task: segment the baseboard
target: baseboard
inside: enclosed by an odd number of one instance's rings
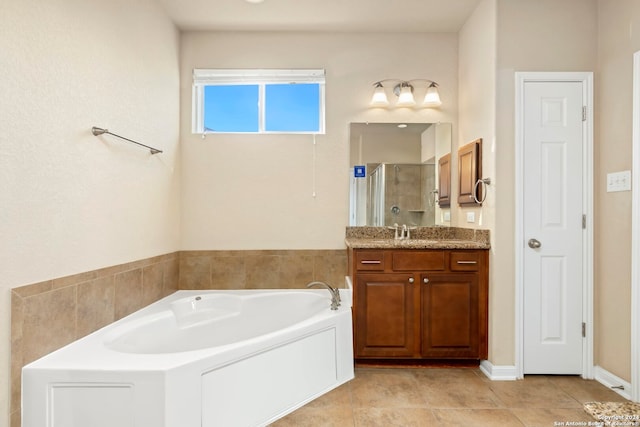
[[[480,369],[487,377],[493,381],[513,381],[517,379],[517,374],[515,366],[497,366],[493,365],[490,361],[486,360],[482,360],[480,363]]]
[[[620,378],[599,366],[594,366],[594,379],[617,393],[626,399],[631,400],[631,384],[628,382]],[[617,387],[623,387],[621,389]]]

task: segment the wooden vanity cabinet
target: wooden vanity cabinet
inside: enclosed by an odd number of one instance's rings
[[[358,303],[358,308],[355,312],[355,322],[358,328],[356,339],[357,355],[363,357],[411,357],[416,353],[418,341],[415,328],[416,304],[420,302],[416,297],[413,287],[408,285],[410,280],[414,280],[410,274],[370,274],[366,273],[356,276],[355,289],[359,296]]]
[[[350,266],[354,287],[354,335],[355,357],[363,359],[487,359],[488,250],[419,250],[387,249],[373,250],[349,249]]]

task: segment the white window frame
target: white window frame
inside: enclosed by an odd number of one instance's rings
[[[192,133],[199,134],[237,133],[260,134],[325,134],[325,69],[193,69],[192,108]],[[310,83],[319,84],[320,90],[320,114],[318,131],[265,131],[265,110],[264,106],[265,88],[266,84],[285,84],[288,83]],[[204,87],[214,85],[259,85],[259,130],[255,132],[220,132],[204,130]]]

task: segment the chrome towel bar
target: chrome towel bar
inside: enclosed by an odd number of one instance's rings
[[[101,128],[93,126],[91,130],[94,136],[98,136],[104,134],[108,134],[119,138],[127,141],[144,147],[150,150],[151,155],[161,153],[164,151],[149,146],[111,132],[106,129]]]

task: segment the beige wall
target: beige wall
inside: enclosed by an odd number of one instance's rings
[[[0,137],[0,306],[0,425],[9,425],[9,362],[10,288],[176,251],[178,247],[179,220],[178,139],[179,99],[178,32],[154,0],[129,1],[5,0],[0,8],[0,116],[3,122]],[[90,132],[91,126],[100,126],[165,150],[163,154],[151,157],[144,149],[110,137],[96,138]]]
[[[632,147],[632,89],[633,53],[640,49],[640,3],[636,0],[598,0],[598,73],[596,81],[596,114],[597,118],[595,158],[596,225],[595,324],[596,344],[595,363],[610,372],[628,381],[631,375],[630,356],[631,234],[631,192],[606,193],[606,174],[631,169]]]
[[[515,299],[514,291],[515,285],[514,233],[515,207],[515,131],[514,127],[515,71],[595,71],[597,66],[597,10],[595,0],[542,0],[533,2],[528,0],[497,0],[497,62],[496,95],[495,184],[496,191],[494,241],[495,251],[500,257],[494,257],[492,284],[500,294],[490,313],[502,313],[500,319],[510,323],[515,322],[513,306]],[[506,334],[511,327],[502,326],[500,337],[494,337],[492,349],[497,365],[514,363],[513,349],[515,345],[513,332]]]
[[[215,249],[344,249],[344,234],[348,219],[349,122],[457,122],[457,34],[371,34],[186,32],[181,39],[181,81],[183,179],[182,248],[186,250]],[[204,139],[190,133],[192,68],[235,68],[250,67],[273,68],[326,68],[326,134],[317,136],[314,159],[313,140],[310,135],[209,135]],[[443,105],[439,110],[419,110],[403,109],[389,110],[368,108],[374,82],[386,78],[426,78],[438,81]]]
[[[456,202],[458,193],[457,156],[452,155],[452,185],[453,189],[452,216],[455,225],[462,227],[476,227],[491,229],[492,247],[490,258],[490,277],[489,360],[496,365],[512,365],[514,360],[513,353],[513,294],[510,284],[499,279],[507,272],[514,270],[511,266],[504,266],[503,253],[510,253],[513,247],[496,245],[496,203],[501,194],[501,182],[496,179],[495,111],[496,67],[496,0],[483,0],[478,6],[459,33],[459,115],[458,140],[454,142],[452,152],[456,154],[459,147],[478,138],[483,138],[482,162],[483,176],[493,179],[491,186],[484,188],[489,192],[481,208],[460,208]],[[476,223],[466,223],[466,212],[476,212]]]

